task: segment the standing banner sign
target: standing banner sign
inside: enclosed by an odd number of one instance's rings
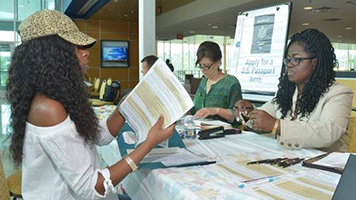
[[[251,11],[239,13],[237,20],[234,45],[234,56],[232,65],[230,67],[229,73],[236,76],[239,80],[243,91],[246,92],[269,93],[274,93],[277,91],[278,79],[280,75],[287,38],[290,18],[291,2],[283,4]]]

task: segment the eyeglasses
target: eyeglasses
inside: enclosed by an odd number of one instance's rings
[[[200,65],[199,63],[195,66],[198,68],[202,70],[202,69],[207,70],[209,70],[215,62],[210,63],[212,64],[206,65]]]
[[[313,59],[316,57],[312,57],[300,58],[299,57],[293,58],[287,58],[289,57],[285,58],[284,57],[283,62],[285,65],[289,65],[287,64],[290,63],[294,66],[295,66],[299,65],[302,60],[306,60]]]

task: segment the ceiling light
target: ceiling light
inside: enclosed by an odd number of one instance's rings
[[[195,31],[191,30],[192,31],[188,31],[191,33],[195,33]]]
[[[210,22],[209,24],[208,22],[208,26],[211,26]]]
[[[88,10],[94,6],[98,1],[99,0],[90,0],[86,2],[83,6],[76,14],[79,15],[83,15],[88,12]]]
[[[310,24],[307,22],[302,23],[303,26],[308,26]]]
[[[212,26],[213,29],[218,29],[220,27],[218,26]]]
[[[313,12],[318,13],[323,13],[335,11],[337,10],[337,8],[331,7],[319,7],[321,8],[316,8],[312,10]]]
[[[128,17],[128,15],[126,14],[123,16]]]
[[[343,36],[341,35],[337,35],[338,38],[341,38]]]
[[[344,29],[348,30],[352,30],[352,27],[347,27]]]
[[[314,8],[311,6],[306,6],[305,5],[304,10],[312,10]]]

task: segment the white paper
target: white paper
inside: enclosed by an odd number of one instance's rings
[[[195,119],[194,121],[196,125],[203,126],[223,126],[225,128],[232,128],[231,124],[218,120],[202,119],[202,118],[200,119]]]
[[[176,166],[180,165],[193,163],[202,162],[206,161],[206,156],[204,155],[196,155],[192,153],[184,148],[174,147],[170,147],[168,148],[156,148],[146,155],[145,158],[139,163],[144,163],[161,162],[166,166]],[[133,151],[133,149],[129,149],[127,150],[128,154]]]
[[[167,127],[176,121],[189,110],[194,106],[190,96],[189,95],[182,85],[163,60],[158,59],[141,81],[122,103],[119,107],[120,111],[136,134],[139,143],[143,142],[147,137],[148,132],[150,129],[156,122],[160,114],[164,115],[164,127]]]
[[[313,164],[332,167],[344,168],[349,157],[350,153],[333,152],[327,156],[313,163]]]

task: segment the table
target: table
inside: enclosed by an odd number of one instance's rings
[[[258,165],[245,165],[249,161],[269,158],[286,157],[292,158],[297,157],[309,158],[322,154],[323,152],[311,149],[293,150],[286,150],[279,146],[274,138],[268,137],[251,132],[243,132],[242,134],[236,135],[229,135],[224,138],[206,140],[188,139],[183,140],[188,149],[197,154],[202,153],[211,157],[218,162],[210,165],[187,167],[158,169],[152,170],[144,169],[130,174],[121,182],[129,196],[134,200],[150,199],[154,200],[203,199],[275,199],[301,200],[306,199],[321,199],[319,200],[331,199],[333,193],[340,178],[340,175],[329,172],[302,167],[300,164],[286,168],[282,168],[264,164]],[[110,165],[118,161],[121,157],[117,145],[114,140],[108,147],[100,147],[98,150],[106,163]],[[110,107],[98,108],[99,112],[99,116],[107,114],[106,110],[111,110],[111,106]]]
[[[184,142],[187,148],[197,154],[203,153],[216,159],[217,163],[212,165],[148,170],[140,170],[127,176],[122,183],[127,192],[132,199],[244,199],[323,199],[331,199],[333,193],[340,177],[340,175],[329,172],[302,167],[300,164],[292,167],[282,168],[264,164],[260,165],[251,165],[247,166],[246,163],[252,160],[281,157],[303,157],[308,158],[324,153],[317,150],[287,150],[279,147],[274,139],[250,132],[244,132],[239,135],[229,135],[223,138],[202,141],[194,139],[185,139]],[[250,182],[247,180],[256,180]]]

